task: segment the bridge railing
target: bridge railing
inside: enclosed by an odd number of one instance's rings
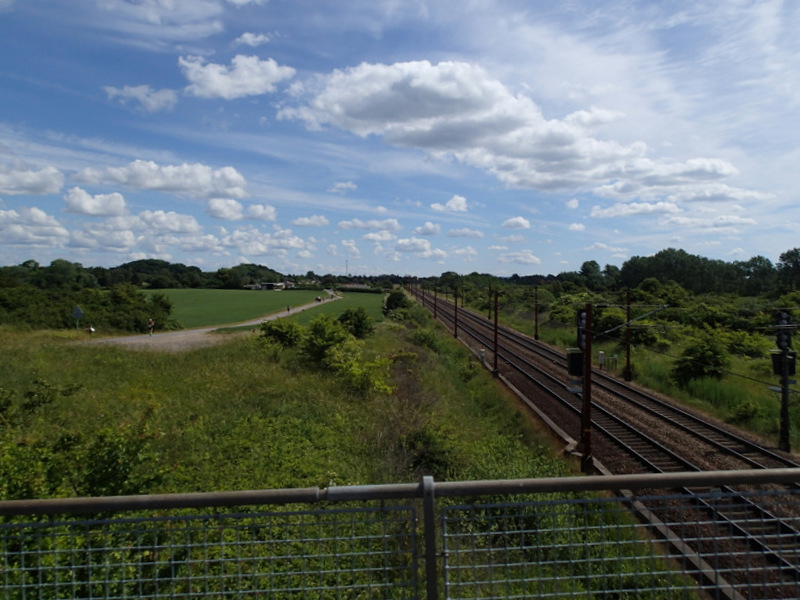
[[[800,468],[634,476],[600,476],[468,482],[437,482],[426,476],[420,483],[237,492],[0,502],[0,598],[332,598],[742,598],[796,598],[800,589],[800,492],[786,483],[800,482]],[[727,515],[742,514],[720,522],[705,511],[708,505],[725,506]],[[688,488],[699,502],[694,508],[675,490]],[[767,509],[756,518],[745,513],[752,503]],[[760,519],[743,531],[740,520]]]

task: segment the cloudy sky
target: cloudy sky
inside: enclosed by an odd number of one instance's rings
[[[64,258],[88,266],[114,266],[140,258],[157,258],[212,270],[245,262],[264,264],[285,273],[431,275],[447,271],[521,275],[578,270],[585,260],[614,265],[670,247],[731,262],[761,255],[775,262],[783,251],[800,246],[800,2],[763,0],[671,1],[523,0],[0,0],[0,265]]]

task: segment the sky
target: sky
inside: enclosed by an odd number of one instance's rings
[[[586,260],[619,267],[628,259],[672,248],[723,261],[744,261],[759,255],[777,263],[782,252],[800,246],[800,2],[764,0],[616,0],[0,0],[0,265],[64,260],[109,268],[138,259],[155,258],[212,271],[242,263],[262,264],[286,274],[437,275],[443,272],[533,275],[579,270]]]

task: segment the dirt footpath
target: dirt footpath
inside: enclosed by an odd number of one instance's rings
[[[170,352],[177,352],[200,347],[209,346],[231,339],[230,335],[215,333],[219,328],[238,327],[249,327],[258,328],[262,322],[292,315],[340,298],[334,295],[333,299],[326,298],[319,302],[314,302],[291,308],[287,311],[276,312],[253,320],[232,324],[221,325],[213,327],[156,333],[151,336],[147,334],[139,334],[131,336],[100,338],[95,338],[86,342],[94,344],[112,344],[127,347],[132,349],[151,350]]]

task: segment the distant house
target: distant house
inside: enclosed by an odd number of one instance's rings
[[[271,282],[262,282],[255,284],[251,284],[244,286],[246,289],[257,290],[270,290],[274,291],[286,289],[287,283],[283,282],[279,282],[275,283]]]

